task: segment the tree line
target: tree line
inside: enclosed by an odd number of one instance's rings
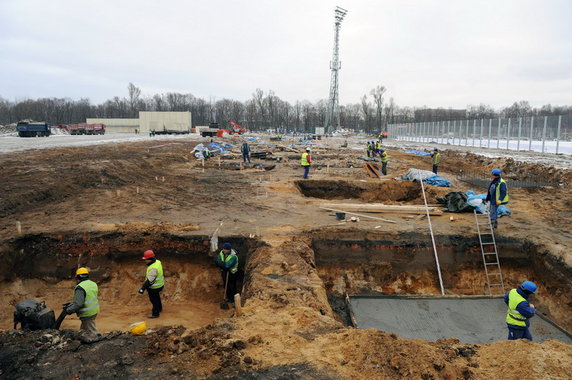
[[[316,127],[324,126],[327,109],[327,100],[321,100],[314,103],[307,101],[297,101],[293,104],[281,99],[271,90],[266,92],[260,89],[256,89],[249,100],[243,102],[225,98],[214,101],[196,97],[191,94],[171,93],[142,96],[140,89],[130,82],[125,97],[116,96],[100,104],[92,104],[88,97],[77,100],[66,98],[47,98],[19,100],[12,102],[0,97],[0,124],[10,124],[25,119],[48,122],[52,124],[68,124],[85,122],[86,118],[137,118],[139,111],[191,111],[193,126],[207,125],[211,122],[218,122],[223,125],[231,120],[243,125],[250,130],[285,130],[312,131]],[[539,108],[534,108],[526,101],[516,102],[508,107],[496,110],[486,104],[470,105],[465,109],[414,107],[399,107],[391,96],[386,102],[386,88],[380,85],[363,95],[359,103],[339,105],[340,125],[349,129],[369,131],[379,131],[385,129],[388,124],[402,123],[506,117],[538,116],[568,114],[572,113],[572,106],[557,106],[545,105]]]

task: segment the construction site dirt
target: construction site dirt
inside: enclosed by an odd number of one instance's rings
[[[344,297],[365,294],[441,296],[427,216],[422,213],[383,212],[341,221],[338,214],[321,208],[332,202],[425,206],[420,183],[395,179],[411,168],[431,170],[430,158],[404,152],[402,143],[390,140],[384,144],[390,156],[388,176],[369,177],[363,159],[366,137],[348,136],[349,148],[340,148],[345,138],[329,138],[303,143],[291,136],[278,143],[261,134],[251,144],[251,149],[272,152],[264,159],[241,165],[240,136],[217,140],[233,144],[232,153],[214,157],[202,163],[191,150],[205,140],[199,137],[177,138],[177,144],[156,145],[152,140],[76,147],[61,147],[0,154],[0,330],[0,378],[152,378],[161,377],[214,379],[285,378],[318,379],[458,379],[572,378],[572,345],[559,341],[507,341],[504,335],[491,344],[471,344],[452,337],[431,341],[403,338],[390,331],[352,328]],[[428,204],[435,207],[438,198],[452,191],[486,192],[461,180],[463,172],[487,173],[498,167],[509,184],[511,216],[502,217],[495,231],[506,291],[529,279],[539,285],[539,292],[532,298],[538,312],[565,330],[572,331],[572,211],[572,170],[561,163],[572,158],[559,156],[559,167],[536,163],[532,153],[523,161],[490,150],[465,152],[442,145],[440,175],[451,181],[451,187],[424,186]],[[446,296],[480,296],[488,293],[473,212],[430,215]],[[25,331],[12,329],[13,304],[28,299],[42,300],[59,314],[63,303],[72,300],[76,267],[88,266],[91,278],[98,284],[101,310],[95,322],[102,335],[98,342],[85,341],[78,332],[80,321],[75,315],[67,316],[60,330]],[[240,256],[239,279],[242,301],[241,314],[220,307],[225,287],[213,259],[224,242],[230,242]],[[140,258],[145,249],[152,249],[165,267],[164,313],[158,319],[146,319],[151,307],[147,296],[136,293],[144,281],[145,265]],[[303,180],[299,156],[307,145],[312,146],[313,165],[308,180]],[[524,181],[541,176],[554,187],[510,187],[510,181]],[[129,325],[145,320],[149,329],[144,336],[130,334]]]

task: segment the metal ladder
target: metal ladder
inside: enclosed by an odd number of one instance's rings
[[[486,276],[489,295],[493,295],[493,289],[502,290],[503,295],[505,292],[504,283],[499,260],[495,238],[490,217],[488,211],[482,214],[477,213],[476,208],[474,212],[484,266]],[[485,231],[481,231],[481,227],[485,227]],[[492,247],[492,251],[490,248],[484,249],[487,247]]]

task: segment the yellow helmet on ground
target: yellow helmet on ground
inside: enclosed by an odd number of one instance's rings
[[[81,267],[77,269],[76,274],[77,275],[84,275],[89,274],[89,272],[86,267]]]

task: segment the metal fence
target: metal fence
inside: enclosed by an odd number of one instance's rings
[[[388,126],[389,137],[399,140],[436,143],[499,149],[535,151],[545,153],[555,153],[572,154],[572,115],[560,115],[556,116],[546,116],[468,120],[441,121],[399,124],[392,124]]]

